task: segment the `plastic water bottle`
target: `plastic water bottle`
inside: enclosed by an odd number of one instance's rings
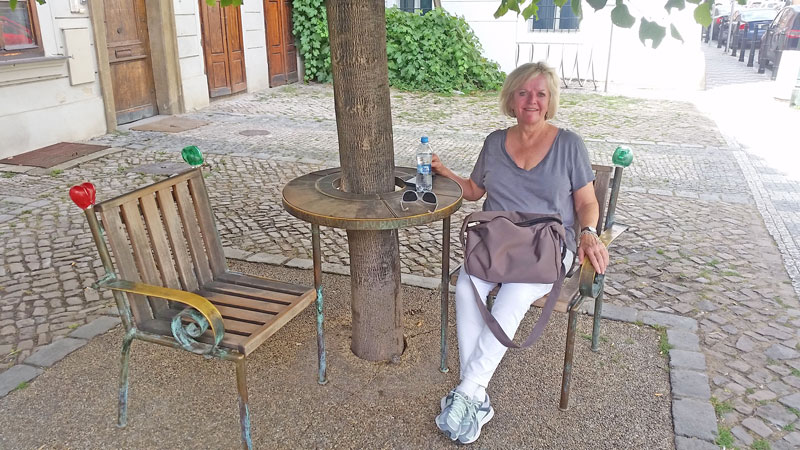
[[[428,140],[428,136],[422,136],[416,152],[417,171],[416,180],[416,192],[427,192],[432,190],[432,179],[433,175],[431,169],[431,165],[433,152]]]

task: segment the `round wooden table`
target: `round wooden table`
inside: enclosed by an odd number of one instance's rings
[[[396,167],[395,172],[396,191],[383,194],[357,194],[341,191],[341,168],[333,168],[310,173],[292,180],[284,187],[282,203],[287,212],[298,218],[311,224],[314,279],[318,300],[322,304],[321,274],[320,225],[351,230],[388,230],[420,225],[442,220],[442,274],[441,295],[443,323],[447,323],[450,239],[450,216],[460,208],[462,201],[462,191],[457,182],[441,176],[433,176],[433,190],[437,198],[437,204],[433,208],[420,201],[409,203],[401,202],[406,186],[405,181],[415,176],[416,168]],[[446,371],[446,352],[442,352],[441,370]],[[322,326],[322,310],[318,309],[318,328]],[[446,344],[444,329],[441,336],[443,349]],[[321,328],[317,336],[323,336]],[[320,347],[324,345],[320,337]]]

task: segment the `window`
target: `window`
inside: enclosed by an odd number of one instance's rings
[[[402,11],[409,12],[422,11],[422,15],[433,9],[432,8],[432,0],[399,0],[399,7]]]
[[[571,0],[568,0],[564,6],[560,8],[555,5],[553,0],[540,0],[538,4],[538,20],[530,19],[531,31],[575,31],[579,29],[580,18],[575,15],[571,8]]]
[[[0,0],[0,59],[29,56],[40,56],[44,53],[42,47],[35,5],[35,0],[19,0],[13,11],[8,0]]]

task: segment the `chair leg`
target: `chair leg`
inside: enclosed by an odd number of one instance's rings
[[[561,395],[559,407],[560,410],[565,411],[568,409],[571,376],[573,359],[574,343],[577,324],[577,309],[570,309],[569,314],[564,363],[562,378]]]
[[[600,324],[601,317],[602,313],[603,299],[604,294],[601,285],[601,290],[596,299],[595,300],[594,308],[593,325],[592,338],[591,351],[597,351],[599,346]]]
[[[253,448],[251,437],[251,429],[248,402],[248,396],[246,378],[246,359],[243,357],[235,361],[236,367],[236,380],[239,397],[238,401],[240,418],[242,443],[244,449],[249,450]]]
[[[324,315],[321,273],[321,257],[320,230],[318,225],[312,224],[311,228],[312,232],[313,274],[316,296],[316,313],[317,333],[318,355],[318,383],[324,386],[327,382],[327,373],[324,334]]]
[[[121,428],[125,427],[127,423],[127,403],[128,397],[129,371],[130,351],[133,337],[127,335],[123,338],[123,342],[121,354],[121,363],[118,396],[118,419],[117,426]]]

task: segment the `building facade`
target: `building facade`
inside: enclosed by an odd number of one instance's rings
[[[83,140],[114,130],[119,125],[157,115],[177,114],[203,108],[214,98],[295,82],[299,79],[297,53],[291,31],[291,0],[246,0],[238,7],[208,6],[205,0],[51,0],[40,6],[35,0],[20,0],[13,11],[8,0],[0,1],[0,159],[60,142]]]

